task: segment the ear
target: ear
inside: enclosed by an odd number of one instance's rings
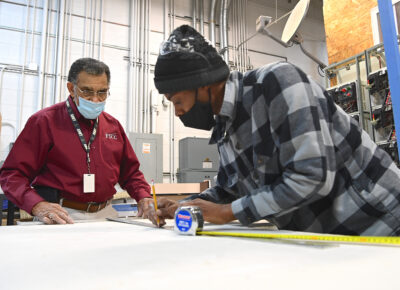
[[[209,93],[208,93],[210,86],[208,85],[206,86],[200,87],[196,90],[198,90],[198,100],[200,100],[202,102],[207,102],[209,99]]]
[[[71,82],[67,82],[67,87],[70,94],[74,99],[74,92],[75,94],[74,88],[74,84]]]

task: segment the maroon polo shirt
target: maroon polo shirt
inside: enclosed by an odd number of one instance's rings
[[[95,193],[83,193],[83,174],[88,173],[85,152],[68,113],[65,102],[61,102],[38,112],[31,116],[20,134],[0,171],[0,184],[7,198],[21,208],[30,213],[35,204],[43,200],[31,186],[38,185],[51,187],[59,190],[61,197],[74,201],[85,202],[103,202],[111,198],[116,192],[114,187],[117,182],[137,201],[145,197],[150,197],[150,188],[139,168],[139,162],[127,137],[120,123],[110,115],[104,112],[100,113],[97,134],[90,148],[91,172],[95,174]],[[87,143],[94,127],[94,121],[86,119],[79,113],[71,97],[69,97],[70,103]]]

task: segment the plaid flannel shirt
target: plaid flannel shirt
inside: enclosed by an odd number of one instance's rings
[[[219,203],[232,203],[232,211],[242,224],[246,225],[261,219],[267,219],[283,229],[327,233],[359,235],[400,235],[400,172],[388,154],[379,148],[359,126],[357,122],[347,114],[330,99],[325,90],[298,68],[291,64],[279,62],[245,73],[233,72],[226,84],[223,104],[211,137],[210,143],[217,143],[220,156],[220,165],[216,185],[200,194],[201,198]]]

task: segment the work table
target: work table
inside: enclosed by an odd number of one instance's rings
[[[400,247],[360,245],[312,245],[275,240],[265,240],[225,237],[193,236],[182,236],[169,229],[160,229],[153,227],[119,223],[108,221],[77,223],[70,225],[37,225],[0,227],[0,244],[2,251],[0,267],[0,289],[177,289],[333,289],[399,289],[398,267],[400,258]]]

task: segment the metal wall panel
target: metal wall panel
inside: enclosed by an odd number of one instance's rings
[[[163,157],[162,142],[163,136],[159,134],[132,133],[132,132],[128,134],[128,137],[140,162],[140,169],[143,173],[146,179],[149,183],[153,180],[157,183],[163,183],[162,168],[163,168],[162,163]]]
[[[217,144],[209,145],[209,138],[200,138],[188,137],[180,140],[179,143],[179,170],[198,170],[213,171],[217,171],[219,167],[219,157],[217,148]]]

